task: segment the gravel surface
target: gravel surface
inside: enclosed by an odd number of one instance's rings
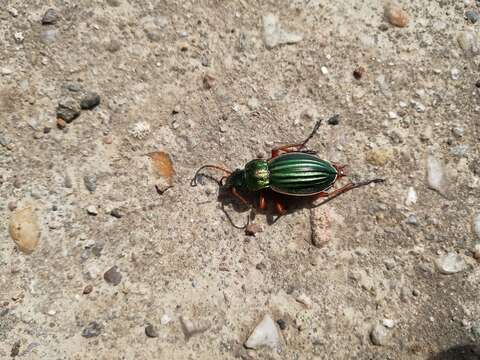
[[[379,0],[338,1],[316,0],[294,1],[152,1],[77,1],[3,0],[0,9],[0,320],[0,358],[51,359],[480,359],[480,40],[479,1],[403,1],[387,4]],[[266,157],[274,146],[303,141],[319,119],[325,120],[308,145],[323,158],[349,166],[345,170],[354,179],[386,178],[385,182],[353,190],[314,210],[302,201],[286,202],[288,213],[275,222],[273,209],[255,214],[246,233],[230,224],[244,224],[249,210],[222,193],[213,179],[199,176],[197,187],[190,186],[195,170],[207,163],[237,169],[253,158]],[[217,180],[224,174],[205,170]]]

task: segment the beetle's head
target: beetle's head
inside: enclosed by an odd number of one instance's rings
[[[236,169],[227,177],[226,178],[224,186],[227,188],[231,188],[234,187],[238,189],[241,189],[245,187],[245,171],[240,169]]]

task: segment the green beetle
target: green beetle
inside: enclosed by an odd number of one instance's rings
[[[326,197],[317,207],[350,190],[373,183],[383,182],[385,179],[374,179],[355,183],[351,182],[336,190],[329,192],[337,180],[347,176],[344,170],[345,166],[322,159],[313,151],[305,149],[306,144],[317,132],[322,121],[318,121],[310,135],[301,143],[286,145],[273,149],[269,159],[255,159],[247,163],[244,168],[231,171],[215,165],[205,165],[200,168],[192,181],[192,185],[196,185],[195,180],[201,170],[207,168],[213,168],[224,172],[228,174],[221,179],[220,184],[225,180],[224,186],[235,196],[242,201],[245,205],[250,206],[249,202],[239,193],[248,192],[258,193],[259,197],[258,208],[266,209],[264,190],[269,189],[273,192],[296,197],[311,197],[312,201],[321,197]],[[279,215],[283,215],[286,211],[285,206],[275,198],[275,206]],[[339,116],[335,114],[334,118]]]

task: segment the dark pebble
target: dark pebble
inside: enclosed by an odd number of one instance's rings
[[[119,218],[123,217],[123,213],[119,210],[121,209],[116,208],[112,210],[111,209],[110,215],[114,217],[119,219]]]
[[[103,326],[97,322],[96,321],[92,321],[84,328],[82,332],[82,336],[86,338],[91,338],[99,336],[103,328]]]
[[[480,88],[480,80],[478,80],[475,85],[477,88]]]
[[[336,115],[334,116],[329,119],[328,120],[328,124],[330,125],[334,125],[332,126],[338,125],[340,121],[340,116],[338,115]]]
[[[74,99],[70,98],[64,98],[59,101],[57,109],[57,117],[64,120],[68,123],[69,123],[74,120],[74,119],[80,115],[80,109],[81,111],[79,104]],[[58,127],[58,122],[57,125]]]
[[[282,319],[280,319],[276,321],[281,330],[285,330],[287,326],[286,322]]]
[[[13,358],[19,355],[20,347],[21,343],[20,340],[19,340],[15,342],[12,347],[10,356]]]
[[[153,325],[150,324],[145,327],[145,332],[146,336],[150,338],[154,338],[158,337],[158,333],[156,329]]]
[[[88,110],[92,109],[98,105],[100,104],[100,95],[94,92],[87,92],[83,97],[80,102],[80,105],[81,109],[85,109]]]
[[[365,72],[365,68],[361,66],[354,70],[353,75],[355,79],[360,80],[363,76]]]
[[[12,201],[8,203],[8,208],[10,211],[14,211],[17,207],[17,203],[13,201]]]
[[[51,130],[51,128],[49,127],[44,127],[43,129],[43,133],[46,134],[48,134]]]
[[[83,90],[83,86],[78,83],[74,82],[70,83],[65,84],[65,88],[70,91],[73,92],[79,92]]]
[[[43,25],[47,25],[54,24],[58,21],[58,15],[55,9],[51,8],[50,7],[44,14],[41,21]]]
[[[93,290],[93,286],[91,285],[87,285],[83,290],[83,294],[85,295],[90,294]]]
[[[387,25],[383,23],[384,24],[379,25],[378,29],[381,31],[385,32],[386,31],[389,29],[388,25]]]
[[[122,275],[118,270],[118,266],[114,266],[108,270],[104,273],[104,280],[108,283],[114,286],[115,286],[119,285],[122,279]]]
[[[477,23],[480,18],[479,14],[475,11],[473,10],[469,10],[465,12],[465,18],[472,23]]]

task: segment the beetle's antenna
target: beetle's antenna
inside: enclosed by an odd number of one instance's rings
[[[350,183],[339,189],[331,193],[325,200],[318,204],[310,208],[315,208],[323,205],[327,203],[337,197],[351,190],[361,187],[366,186],[372,183],[380,183],[385,181],[385,179],[371,179],[373,180],[369,180],[356,183]]]
[[[209,168],[220,170],[230,175],[232,172],[222,167],[215,165],[204,165],[197,170],[194,176],[191,181],[191,185],[192,187],[197,186],[197,178],[199,174],[200,171],[204,169]]]
[[[246,229],[250,222],[250,215],[247,215],[247,222],[245,225],[241,226],[236,225],[233,221],[230,215],[226,210],[223,203],[221,205],[221,210],[223,211],[227,218],[230,223],[234,228],[244,230],[242,229]]]
[[[311,133],[303,142],[300,147],[300,148],[304,148],[306,145],[316,134],[321,125],[322,121],[320,118],[316,123]],[[338,119],[341,116],[338,114],[336,114],[329,118],[328,122],[334,121]]]

